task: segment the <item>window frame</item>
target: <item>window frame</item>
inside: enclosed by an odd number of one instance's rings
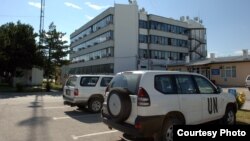
[[[99,76],[82,76],[80,82],[80,86],[85,87],[96,87],[97,84],[100,78]],[[98,78],[95,84],[96,85],[83,85],[82,82],[83,78]]]
[[[175,76],[171,74],[158,74],[160,75],[155,75],[154,78],[154,89],[162,94],[167,95],[174,95],[178,94],[176,82]],[[166,93],[158,89],[156,85],[156,77],[170,77],[170,81],[171,80],[174,92],[172,93]]]
[[[193,75],[187,74],[176,74],[175,77],[176,85],[178,94],[186,94],[184,95],[191,94],[199,94],[199,90],[197,85],[194,79]],[[190,77],[194,87],[195,91],[194,93],[183,93],[183,91],[178,81],[178,77],[180,77],[181,76],[186,76]]]
[[[65,84],[65,86],[71,87],[75,87],[77,84],[77,77],[76,76],[72,76],[71,78],[70,76]],[[73,81],[75,82],[72,82]],[[70,83],[70,84],[69,85],[69,83]],[[74,85],[71,85],[72,84]]]
[[[103,86],[103,82],[105,78],[111,78],[109,82],[110,83],[113,78],[114,77],[110,77],[107,76],[103,77],[102,76],[100,83],[100,87],[106,87],[110,84],[104,85]]]
[[[212,82],[203,76],[195,75],[194,74],[193,78],[196,85],[197,86],[198,94],[219,94],[216,88],[212,83]],[[198,83],[196,81],[195,77],[199,78],[203,78],[202,79],[207,81],[209,85],[213,88],[213,93],[201,93],[201,92],[199,88]]]

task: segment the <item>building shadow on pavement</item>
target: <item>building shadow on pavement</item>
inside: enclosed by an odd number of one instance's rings
[[[102,122],[101,115],[100,113],[93,113],[86,111],[88,110],[80,109],[76,109],[78,110],[70,111],[66,111],[65,114],[69,116],[73,119],[77,120],[84,123],[89,123],[89,124],[93,123],[97,123]]]
[[[30,107],[32,107],[32,115],[23,120],[18,123],[18,126],[23,126],[28,127],[29,131],[28,129],[27,141],[33,141],[41,139],[44,140],[49,141],[51,140],[49,134],[48,125],[48,121],[52,119],[48,117],[45,112],[44,109],[40,108],[39,107],[43,106],[44,102],[43,99],[43,95],[36,95],[34,101],[29,104],[31,104]]]

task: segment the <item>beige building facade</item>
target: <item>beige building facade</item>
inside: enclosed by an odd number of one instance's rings
[[[183,64],[175,64],[167,66],[167,70],[171,70],[184,71],[194,72],[202,74],[218,85],[225,86],[233,87],[242,86],[240,87],[245,86],[245,81],[247,76],[250,75],[250,56],[248,55],[245,55],[241,56],[222,57],[218,58],[210,58],[194,62],[191,62]]]

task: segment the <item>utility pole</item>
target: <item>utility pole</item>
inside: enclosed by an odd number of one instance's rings
[[[45,4],[45,0],[41,0],[41,6],[40,10],[41,8],[40,13],[40,21],[39,36],[39,46],[42,45],[42,41],[43,43],[42,38],[42,33],[44,29],[44,16]]]

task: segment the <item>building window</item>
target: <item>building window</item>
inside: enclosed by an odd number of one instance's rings
[[[114,51],[113,47],[110,47],[108,48],[96,51],[86,54],[72,58],[71,62],[74,63],[80,62],[84,62],[86,61],[99,59],[107,57],[112,57],[114,55]]]
[[[231,77],[232,76],[231,73],[231,67],[226,67],[225,73],[226,71],[226,77]]]
[[[148,28],[148,24],[147,21],[141,20],[139,20],[139,28],[142,28],[147,29]]]
[[[78,45],[74,47],[73,46],[73,51],[76,52],[83,49],[88,48],[92,46],[96,45],[109,40],[113,39],[113,32],[111,31],[109,31],[96,37],[91,39],[92,40],[89,40]]]
[[[236,77],[236,66],[232,66],[232,77]]]
[[[225,76],[225,70],[223,65],[221,68],[221,77],[224,78]]]
[[[140,33],[139,38],[139,43],[148,43],[148,39],[147,35],[141,35]]]
[[[113,16],[111,15],[108,16],[99,21],[93,25],[84,30],[77,35],[72,38],[71,39],[71,43],[72,43],[80,39],[81,39],[86,36],[102,28],[107,26],[108,25],[113,23]]]
[[[87,66],[85,67],[72,68],[69,72],[69,74],[112,74],[113,72],[113,64],[104,64],[102,65]]]
[[[140,49],[139,52],[139,57],[142,58],[148,58],[147,55],[147,50],[143,49]]]
[[[223,78],[234,77],[235,79],[236,75],[236,66],[228,66],[226,67],[222,67],[221,70],[221,77]]]

